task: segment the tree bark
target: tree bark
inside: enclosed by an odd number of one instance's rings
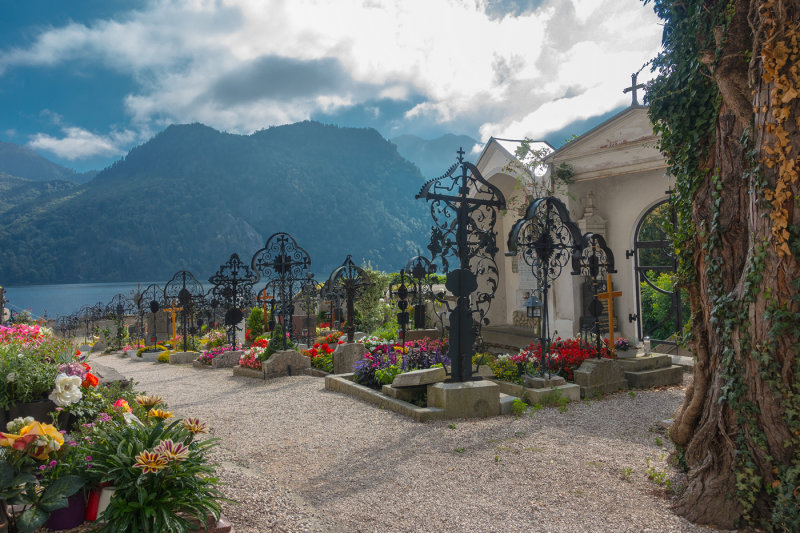
[[[800,277],[795,229],[800,222],[797,173],[800,168],[800,97],[791,95],[800,81],[797,29],[800,18],[800,3],[796,0],[735,0],[733,15],[725,35],[717,38],[719,49],[711,57],[705,53],[700,58],[710,70],[721,97],[713,144],[704,165],[709,171],[693,198],[692,222],[697,229],[694,256],[696,283],[687,287],[694,316],[691,346],[696,357],[694,380],[669,432],[673,441],[683,449],[688,467],[688,485],[675,502],[676,511],[692,521],[727,528],[741,526],[744,518],[761,527],[769,523],[776,504],[775,488],[793,481],[779,477],[798,458],[796,422],[786,411],[798,407],[797,332],[783,323],[800,317],[797,281]],[[783,71],[789,79],[770,75],[770,59],[775,48],[789,58]],[[741,485],[737,491],[737,475],[750,482],[752,501],[743,500]],[[747,321],[730,319],[722,313],[725,309],[747,310]],[[785,211],[786,233],[780,231]],[[733,357],[726,357],[726,349],[734,349]],[[777,146],[784,155],[775,156]]]

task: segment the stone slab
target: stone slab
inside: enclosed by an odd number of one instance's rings
[[[333,355],[334,374],[341,374],[352,373],[354,365],[363,358],[364,355],[368,352],[364,345],[356,343],[347,343],[338,346]]]
[[[444,418],[445,413],[443,409],[432,407],[422,407],[397,399],[389,397],[375,390],[352,381],[353,373],[339,375],[329,375],[325,377],[325,390],[343,393],[358,399],[411,418],[418,422],[422,422]]]
[[[90,363],[92,368],[91,372],[98,377],[99,385],[107,385],[118,382],[122,384],[123,387],[127,387],[130,383],[130,380],[114,369],[98,363],[93,360]]]
[[[331,374],[323,370],[312,366],[308,368],[303,370],[303,374],[308,375],[314,377],[324,377]]]
[[[525,387],[529,388],[538,389],[556,387],[566,384],[566,380],[560,376],[540,377],[542,376],[526,376],[523,379]]]
[[[258,370],[246,367],[237,366],[233,368],[233,375],[236,376],[252,378],[260,379],[264,379],[265,377],[263,369]]]
[[[580,387],[573,383],[569,383],[556,387],[543,388],[537,389],[525,387],[524,386],[499,380],[492,378],[487,378],[491,381],[497,384],[500,388],[500,393],[522,399],[530,404],[544,404],[548,403],[548,399],[558,391],[558,395],[571,401],[576,401],[580,400]]]
[[[433,340],[440,338],[440,331],[437,329],[416,329],[412,330],[406,330],[406,341],[413,341],[422,339],[426,337]]]
[[[446,370],[442,367],[415,370],[399,374],[395,377],[391,385],[394,388],[411,387],[436,383],[444,381],[447,377]]]
[[[233,368],[238,366],[240,359],[245,352],[238,350],[224,352],[213,358],[211,366],[214,368]]]
[[[197,352],[176,352],[170,354],[170,358],[169,360],[170,364],[191,364],[200,354]]]
[[[161,352],[143,352],[140,357],[136,357],[132,358],[141,362],[158,362],[158,357]]]
[[[293,350],[277,351],[265,362],[261,363],[266,378],[272,378],[285,376],[302,374],[304,370],[311,367],[310,357],[302,355],[300,352]]]
[[[91,348],[91,352],[95,353],[104,351],[107,347],[106,343],[104,339],[99,339],[99,340],[95,342],[93,346]]]
[[[692,372],[694,368],[695,362],[694,357],[675,355],[671,355],[672,364],[680,366],[686,372]]]
[[[196,360],[192,362],[192,366],[195,368],[206,369],[213,369],[212,365],[207,365]]]
[[[496,383],[486,380],[476,381],[445,383],[438,383],[428,386],[428,406],[444,409],[446,418],[482,418],[499,415],[500,411],[499,402],[500,389]]]
[[[683,368],[677,365],[672,365],[667,368],[660,368],[636,372],[624,372],[624,374],[630,388],[647,388],[665,386],[680,384],[683,379]]]
[[[580,388],[580,395],[584,398],[591,398],[598,394],[608,394],[627,389],[628,385],[625,375],[618,360],[592,358],[584,361],[578,369],[574,371],[574,381]]]
[[[427,385],[423,385],[407,387],[396,388],[391,385],[383,385],[381,391],[384,394],[392,398],[399,399],[407,402],[411,402],[422,394],[427,392]]]
[[[618,359],[617,361],[624,372],[638,372],[662,368],[669,368],[672,364],[671,356],[664,354],[651,354],[646,356],[637,357],[629,359]]]
[[[615,353],[617,359],[632,359],[640,355],[636,348],[626,350],[616,350]]]

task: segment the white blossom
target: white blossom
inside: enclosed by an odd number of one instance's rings
[[[55,380],[55,385],[53,390],[49,397],[58,407],[65,407],[77,402],[82,398],[81,385],[82,379],[78,376],[68,376],[63,373],[59,373]]]

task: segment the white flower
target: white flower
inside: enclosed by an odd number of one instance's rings
[[[63,373],[59,373],[55,380],[55,385],[53,390],[49,397],[58,407],[65,407],[79,401],[82,397],[82,393],[80,389],[82,380],[79,376],[68,376]]]
[[[8,373],[6,377],[7,382],[14,382],[16,377],[15,373],[13,372],[9,373]]]

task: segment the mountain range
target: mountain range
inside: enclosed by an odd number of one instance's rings
[[[430,223],[428,205],[414,198],[424,180],[419,168],[397,153],[399,148],[372,129],[342,128],[308,121],[241,135],[220,132],[201,124],[171,126],[83,184],[76,183],[76,173],[38,161],[35,152],[19,147],[27,165],[7,166],[0,162],[0,280],[5,285],[169,279],[176,270],[189,269],[202,281],[215,272],[234,252],[247,262],[274,232],[288,231],[310,255],[316,279],[322,280],[351,253],[355,262],[395,272],[428,243]],[[447,149],[436,175],[443,173],[455,160],[455,147]],[[4,143],[2,154],[14,151]]]

